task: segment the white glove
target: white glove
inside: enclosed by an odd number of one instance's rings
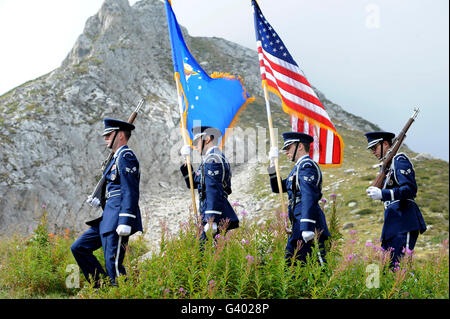
[[[98,198],[94,197],[94,198],[90,195],[89,195],[86,201],[89,205],[96,208],[100,206],[100,200]]]
[[[269,153],[269,155],[268,156],[270,161],[272,161],[277,158],[279,157],[278,148],[276,147],[271,147]]]
[[[382,193],[381,189],[378,188],[373,186],[369,186],[366,191],[367,195],[373,199],[374,200],[378,200],[382,199]]]
[[[122,224],[120,226],[119,224],[116,230],[116,231],[119,236],[128,236],[131,232],[131,226]]]
[[[214,233],[218,232],[217,231],[217,223],[213,222],[212,225],[213,234]],[[207,223],[204,227],[204,232],[207,233],[210,228],[210,223]]]
[[[190,145],[183,145],[183,146],[180,150],[181,155],[186,156],[190,155],[192,151],[192,147],[191,149]]]
[[[303,240],[304,238],[305,243],[313,239],[315,235],[315,233],[311,231],[303,231],[302,234]]]

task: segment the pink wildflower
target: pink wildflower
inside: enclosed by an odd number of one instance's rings
[[[411,249],[404,247],[406,248],[403,248],[402,252],[407,254],[408,256],[412,256],[413,252],[413,250],[409,250]]]

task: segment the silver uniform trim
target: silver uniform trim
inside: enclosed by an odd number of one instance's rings
[[[118,278],[120,274],[119,271],[119,262],[120,250],[122,238],[122,236],[119,236],[118,245],[116,254],[115,263],[116,277]]]
[[[104,129],[103,136],[108,134],[112,132],[113,131],[121,129],[118,127],[114,127],[110,128]]]
[[[410,232],[408,232],[407,235],[406,243],[406,247],[409,251],[410,234]]]
[[[194,141],[198,139],[198,138],[206,135],[206,132],[202,132],[204,133],[199,133],[195,135],[192,141]]]
[[[224,182],[225,174],[225,164],[228,164],[228,166],[230,166],[227,160],[223,157],[223,154],[218,147],[219,146],[214,146],[207,152],[205,157],[203,161],[203,163],[207,163],[206,162],[211,156],[215,156],[220,161],[222,168],[222,183]],[[213,153],[211,152],[215,149],[219,149],[220,153]],[[224,161],[225,159],[225,163],[224,165]]]
[[[317,181],[316,186],[319,186],[319,184],[322,179],[322,175],[321,171],[316,163],[312,160],[313,163],[316,168],[318,174],[318,178]]]
[[[285,141],[285,142],[281,150],[285,150],[287,146],[288,146],[296,142],[300,142],[300,140],[298,139],[292,139]]]
[[[132,149],[128,147],[124,147],[125,145],[118,149],[115,155],[114,153],[115,163],[117,168],[117,172],[120,172],[119,161],[120,157],[122,154],[122,153],[130,151],[133,155],[135,155]],[[116,155],[117,153],[117,157]]]
[[[121,213],[120,212],[119,217],[127,217],[136,218],[136,216],[131,214],[125,213]]]
[[[318,176],[317,183],[316,181],[316,186],[319,186],[320,182],[322,178],[322,174],[321,171],[318,166],[308,155],[304,155],[297,161],[296,166],[297,164],[296,177],[296,182],[298,190],[300,190],[299,177],[298,179],[299,170],[301,166],[304,162],[311,161],[316,169]]]
[[[383,204],[385,208],[385,209],[392,204],[393,204],[400,201],[401,200],[395,200],[393,201],[384,201]],[[416,202],[412,199],[406,199],[409,201]]]
[[[206,212],[205,210],[205,214],[211,214],[222,215],[222,212],[218,211],[211,210],[207,210]]]
[[[397,154],[396,154],[392,161],[391,167],[390,167],[393,172],[394,178],[397,184],[401,184],[398,181],[396,171],[395,164],[396,158],[400,156],[404,156],[409,162],[411,165],[413,172],[414,170],[414,166],[410,159],[409,158],[405,153],[399,153]]]
[[[222,183],[223,183],[225,175],[225,169],[224,164],[222,160],[222,156],[216,153],[209,153],[205,158],[204,163],[206,164],[207,161],[212,157],[214,157],[218,159],[219,160],[222,167]]]
[[[316,221],[315,220],[307,219],[300,219],[300,222],[307,222],[314,223],[315,225]]]
[[[112,197],[120,196],[121,195],[120,191],[121,192],[120,190],[113,190],[115,191],[108,192],[105,194],[105,198],[108,199]]]
[[[368,144],[367,149],[368,149],[375,145],[379,142],[383,140],[383,138],[379,138],[379,139],[374,140],[369,143]]]

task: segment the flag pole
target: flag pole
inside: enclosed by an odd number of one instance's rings
[[[182,130],[182,135],[185,146],[189,144],[187,135],[185,119],[183,113],[182,96],[180,86],[179,78],[179,74],[177,71],[174,75],[177,88],[178,100],[179,108]],[[192,174],[191,159],[190,155],[186,155],[186,163],[188,170],[190,190],[192,199],[193,208],[196,220],[198,224],[198,215],[195,196],[193,179]]]
[[[288,226],[288,215],[286,211],[286,208],[284,199],[282,186],[280,174],[278,158],[274,158],[274,162],[279,192],[280,196],[282,211],[285,217],[285,232],[289,235],[291,231]],[[267,85],[264,80],[263,84],[266,107],[267,116],[269,128],[270,140],[271,147],[277,147],[276,139],[275,138],[272,120],[270,105],[268,92]]]

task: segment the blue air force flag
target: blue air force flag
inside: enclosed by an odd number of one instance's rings
[[[208,75],[192,55],[185,42],[176,18],[172,9],[170,1],[166,0],[165,3],[171,44],[175,78],[180,83],[183,108],[183,114],[186,121],[186,128],[192,143],[192,128],[196,126],[208,126],[216,128],[220,130],[222,134],[220,141],[220,146],[223,146],[229,128],[233,127],[237,120],[239,113],[244,109],[246,105],[254,100],[248,93],[244,87],[242,79],[238,76],[229,74],[219,73],[215,73]]]

